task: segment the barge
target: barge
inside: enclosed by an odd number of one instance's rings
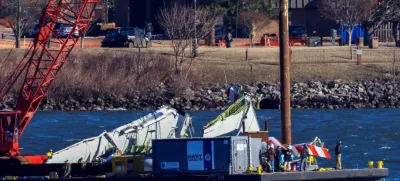
[[[82,181],[241,181],[245,180],[252,181],[280,181],[284,180],[291,181],[299,180],[310,181],[330,181],[334,180],[343,181],[374,181],[382,179],[388,176],[389,172],[388,168],[379,169],[375,168],[373,169],[350,169],[338,170],[322,172],[284,172],[271,174],[267,173],[257,174],[228,175],[222,175],[218,176],[212,175],[188,176],[183,175],[181,176],[159,177],[145,176],[130,175],[122,176],[107,177],[103,176],[93,177],[77,177],[65,179],[45,179],[51,181],[69,180]],[[28,179],[32,181],[41,180],[45,177],[23,177],[19,178],[11,177],[4,177],[3,180],[16,179]]]
[[[110,181],[204,181],[217,180],[224,181],[232,181],[253,180],[257,181],[270,180],[358,180],[368,181],[377,180],[387,177],[389,172],[387,168],[351,169],[338,170],[336,169],[318,169],[318,171],[307,171],[301,172],[297,171],[268,173],[263,172],[263,156],[262,139],[249,136],[224,136],[212,138],[178,138],[156,139],[152,140],[151,168],[147,168],[144,162],[146,155],[136,155],[114,156],[112,160],[112,165],[108,162],[100,163],[90,163],[38,164],[14,165],[8,166],[0,165],[0,176],[2,176],[6,179],[55,180]],[[4,177],[7,175],[12,175],[15,177]]]
[[[71,51],[88,27],[98,0],[49,0],[40,20],[39,32],[25,56],[8,79],[0,92],[0,96],[4,101],[11,89],[17,81],[20,75],[25,74],[24,82],[19,93],[15,110],[0,112],[0,177],[5,180],[10,179],[49,180],[116,181],[198,181],[221,180],[232,181],[253,180],[257,181],[268,180],[377,180],[388,176],[388,168],[373,169],[337,170],[322,172],[311,171],[303,172],[287,172],[270,174],[261,172],[257,162],[262,144],[254,145],[249,144],[252,140],[259,143],[269,141],[267,129],[263,132],[259,130],[256,117],[252,114],[254,110],[250,102],[243,99],[242,104],[238,105],[236,110],[228,109],[227,114],[219,117],[204,128],[204,137],[211,137],[206,139],[225,139],[212,137],[225,136],[231,134],[248,136],[244,142],[242,138],[241,143],[229,145],[218,151],[225,151],[225,155],[229,155],[222,164],[230,165],[217,171],[211,163],[211,173],[209,168],[205,169],[204,160],[208,161],[213,160],[214,156],[206,156],[200,147],[188,148],[198,155],[188,156],[186,150],[180,153],[186,161],[197,162],[190,165],[171,163],[168,167],[175,170],[166,172],[157,172],[157,166],[162,166],[163,160],[152,160],[152,171],[145,170],[144,162],[139,159],[145,157],[114,156],[125,150],[129,141],[136,140],[131,146],[138,146],[145,153],[151,152],[150,141],[154,136],[156,143],[164,140],[156,140],[161,137],[186,137],[185,131],[190,125],[189,117],[185,115],[180,116],[174,111],[163,111],[168,114],[152,114],[145,118],[129,125],[118,128],[115,132],[105,132],[96,137],[90,138],[59,151],[52,155],[21,155],[19,140],[47,92],[49,87],[66,61]],[[282,111],[283,143],[291,145],[290,99],[289,92],[290,85],[289,52],[287,28],[288,18],[288,0],[282,0],[281,17],[281,59]],[[58,31],[53,27],[58,21],[73,27],[68,36],[64,39],[58,36]],[[165,132],[160,132],[159,125],[160,121],[170,126]],[[136,165],[141,165],[141,171],[129,171]],[[175,154],[166,146],[161,152]],[[222,123],[228,119],[235,121],[235,125]],[[94,148],[93,152],[82,152],[89,148]],[[74,31],[79,31],[79,36],[73,36]],[[192,139],[182,140],[186,142],[195,141]],[[50,42],[57,46],[48,47]],[[52,35],[58,41],[51,41]],[[229,138],[228,143],[237,139]],[[73,162],[68,164],[68,159]],[[109,157],[113,160],[111,164]]]

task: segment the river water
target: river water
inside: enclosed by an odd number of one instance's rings
[[[336,141],[341,140],[343,144],[343,168],[366,168],[369,160],[375,161],[375,167],[377,161],[384,160],[384,167],[389,168],[390,174],[390,178],[396,178],[400,177],[400,155],[398,151],[400,150],[400,109],[356,109],[354,110],[292,110],[292,139],[294,143],[301,143],[311,141],[316,136],[320,137],[330,151],[332,157],[334,157],[334,149]],[[96,136],[105,130],[111,130],[121,125],[125,124],[146,114],[146,111],[119,112],[113,112],[102,111],[98,112],[38,112],[20,139],[20,146],[24,148],[23,153],[45,154],[50,147],[56,151],[68,146],[85,138]],[[268,118],[269,122],[270,136],[274,136],[280,139],[280,112],[277,110],[259,110],[257,113],[261,127],[264,128],[264,120]],[[199,111],[197,112],[190,112],[196,128],[196,134],[200,137],[202,128],[206,123],[216,117],[221,111]],[[319,165],[326,168],[335,166],[335,160],[333,159],[318,159]]]

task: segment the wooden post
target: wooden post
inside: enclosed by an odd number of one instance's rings
[[[362,50],[360,46],[357,46],[357,54],[356,52],[357,56],[357,65],[361,65],[362,63]]]
[[[82,35],[80,39],[80,48],[84,48],[84,37],[86,36]]]
[[[288,0],[281,0],[280,17],[279,25],[280,39],[280,71],[281,93],[281,103],[282,107],[281,112],[281,116],[282,142],[285,144],[292,144],[291,127],[290,92],[290,61],[291,55],[290,57],[289,39],[288,28],[289,24],[288,15]]]
[[[225,82],[227,84],[228,84],[227,79],[226,72],[225,68],[224,70]]]
[[[396,49],[393,49],[394,52],[393,57],[393,84],[397,83],[396,82],[396,76],[397,78],[396,71]]]
[[[267,42],[266,35],[264,35],[264,47],[267,47]]]
[[[251,78],[252,82],[251,82],[253,85],[254,81],[254,77],[253,74],[254,76],[253,71],[253,66],[251,63],[250,65]]]
[[[248,49],[246,47],[245,57],[245,61],[248,61]]]
[[[353,60],[352,46],[350,44],[350,59]]]

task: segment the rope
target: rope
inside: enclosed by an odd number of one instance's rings
[[[87,158],[88,152],[89,149],[89,155],[91,152],[90,147],[88,143],[89,142],[85,142],[85,143],[87,147],[86,146],[85,158]]]
[[[67,178],[69,175],[71,171],[71,164],[66,162],[65,163],[63,167],[63,174],[62,178]]]
[[[129,139],[128,135],[129,134],[125,135],[125,139],[126,138],[123,144],[124,152],[126,152],[126,147],[128,139]]]

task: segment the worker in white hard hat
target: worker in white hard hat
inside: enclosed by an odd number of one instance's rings
[[[293,146],[289,145],[287,150],[284,151],[284,170],[288,172],[291,170],[291,164],[293,160],[292,153],[292,147]]]
[[[49,149],[49,151],[47,153],[48,158],[51,159],[53,154],[53,153],[52,149]]]

